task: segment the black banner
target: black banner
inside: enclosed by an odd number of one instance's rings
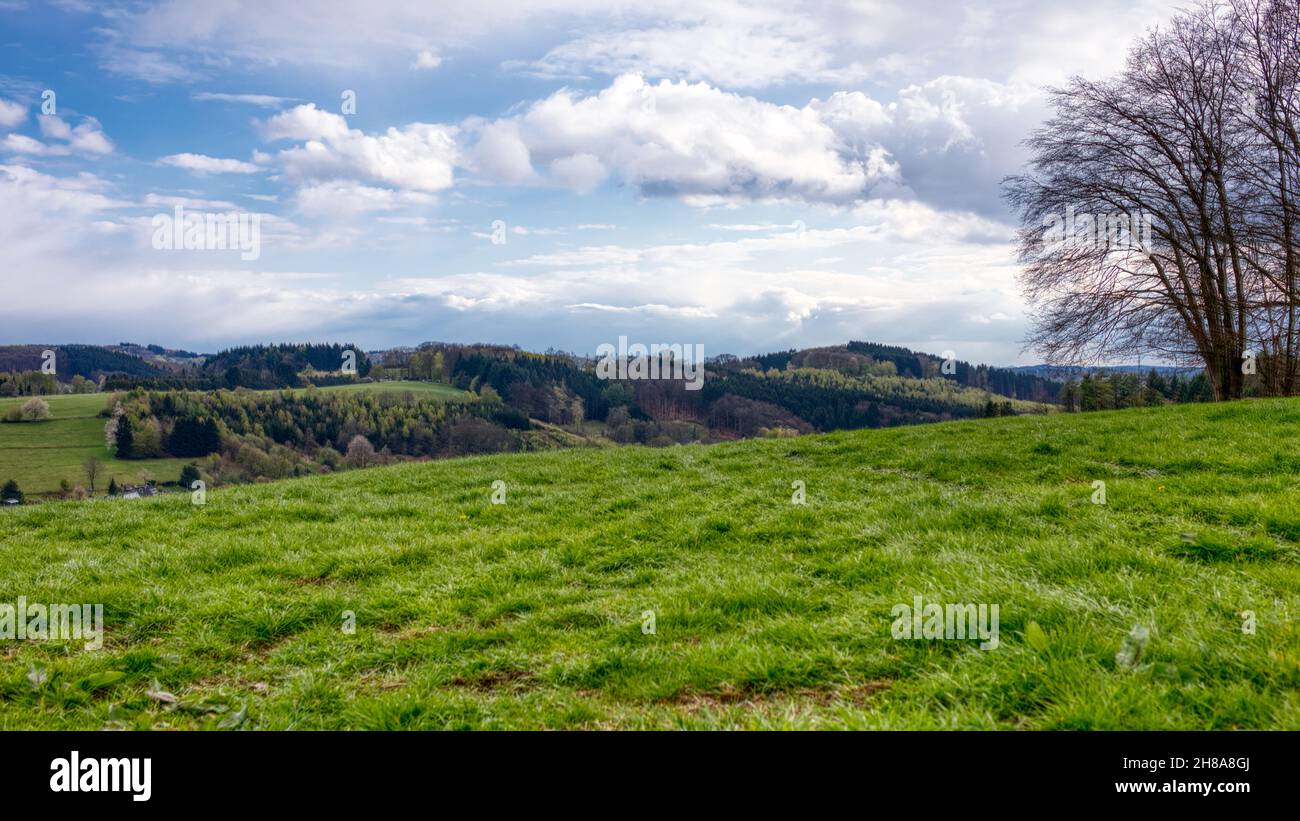
[[[804,806],[894,798],[923,800],[926,805],[993,803],[1003,806],[1144,806],[1195,801],[1216,809],[1236,808],[1257,798],[1275,802],[1293,797],[1296,735],[1285,733],[697,733],[120,733],[37,733],[0,734],[0,766],[7,800],[22,798],[50,808],[109,806],[131,814],[178,808],[230,809],[276,806],[299,809],[377,806],[393,799],[423,800],[460,791],[466,800],[488,800],[495,806],[547,796],[546,805],[570,796],[575,800],[629,801],[639,809],[703,790],[700,801],[725,806],[766,805],[781,795]]]

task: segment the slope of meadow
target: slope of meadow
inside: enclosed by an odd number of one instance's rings
[[[107,627],[104,649],[87,652],[80,642],[0,642],[0,727],[486,728],[735,727],[1300,729],[1300,401],[1279,400],[1072,415],[1026,416],[700,447],[589,449],[428,462],[217,491],[199,508],[180,495],[129,502],[99,500],[0,510],[0,601],[103,602]],[[983,651],[974,640],[894,640],[891,609],[920,595],[926,602],[998,604],[1000,646]],[[505,482],[505,504],[491,504],[495,481]],[[1096,480],[1105,481],[1106,504],[1093,504]],[[806,487],[806,505],[792,503],[795,481]]]
[[[73,486],[85,486],[87,482],[82,466],[89,457],[97,457],[104,463],[96,487],[97,493],[104,494],[112,476],[121,484],[137,484],[151,478],[161,482],[177,482],[183,465],[194,460],[177,458],[119,460],[104,447],[105,418],[98,416],[108,400],[109,394],[43,395],[51,410],[51,419],[38,423],[0,423],[0,484],[13,478],[27,494],[52,494],[59,490],[61,480],[65,479]],[[473,397],[466,392],[445,384],[408,381],[393,381],[334,386],[316,389],[325,392],[361,392],[411,394],[420,398],[448,400]],[[0,399],[0,416],[13,405],[21,405],[31,397]]]
[[[86,486],[87,482],[82,466],[92,455],[104,463],[96,483],[96,492],[105,493],[111,478],[115,477],[119,484],[137,484],[149,479],[176,482],[183,464],[193,460],[168,458],[132,460],[117,459],[105,447],[105,418],[98,416],[109,396],[103,394],[71,394],[39,397],[49,403],[52,419],[34,423],[0,423],[0,484],[13,478],[26,494],[52,494],[59,490],[61,480],[65,479],[73,486]],[[0,399],[0,415],[12,406],[24,404],[30,397]]]

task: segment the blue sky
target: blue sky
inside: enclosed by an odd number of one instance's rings
[[[235,343],[303,339],[350,340],[370,348],[424,341],[486,341],[587,352],[622,335],[634,341],[704,343],[706,353],[750,353],[865,338],[1000,364],[1038,360],[1020,347],[1027,321],[1015,281],[1014,224],[1001,201],[997,182],[1024,162],[1018,143],[1044,118],[1043,88],[1077,73],[1098,77],[1116,71],[1132,38],[1167,19],[1176,4],[1167,0],[959,4],[938,0],[620,2],[323,2],[0,2],[0,238],[6,250],[0,281],[0,342],[148,342],[209,351]],[[261,237],[256,260],[227,249],[155,249],[153,219],[179,205],[194,213],[257,214]],[[355,112],[342,110],[346,91],[355,93]]]

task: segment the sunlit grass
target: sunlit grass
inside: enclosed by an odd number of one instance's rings
[[[108,626],[104,650],[88,652],[78,642],[0,643],[0,727],[507,728],[575,727],[1130,728],[1183,729],[1300,728],[1300,452],[1300,402],[1291,400],[983,420],[710,446],[576,450],[420,463],[216,491],[198,508],[185,497],[59,504],[0,511],[0,601],[103,602]],[[918,595],[935,602],[999,604],[1001,645],[984,652],[972,641],[908,641],[891,639],[891,608]],[[1115,654],[1136,624],[1152,633],[1138,664],[1119,664]],[[496,480],[506,482],[506,504],[490,503]],[[806,484],[806,506],[791,503],[796,480]],[[1092,504],[1096,480],[1106,482],[1106,505]],[[1024,637],[1033,621],[1045,639],[1035,648]],[[1254,611],[1256,634],[1243,633],[1243,611]],[[643,633],[643,612],[654,610],[656,633]],[[356,633],[343,632],[345,610],[355,613]]]

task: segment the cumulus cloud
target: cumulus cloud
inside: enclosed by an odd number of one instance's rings
[[[262,169],[254,164],[233,159],[212,157],[200,154],[188,153],[181,153],[163,157],[158,161],[162,164],[185,169],[202,174],[211,174],[228,173],[245,174],[254,173]]]
[[[58,142],[44,143],[31,137],[15,134],[8,135],[3,145],[8,151],[36,156],[64,156],[74,153],[106,155],[113,152],[114,146],[103,133],[99,123],[94,117],[87,117],[74,128],[61,118],[53,115],[38,115],[38,121],[42,136]]]
[[[58,156],[70,154],[69,150],[66,146],[48,145],[26,135],[14,134],[8,134],[0,145],[6,151],[17,154],[24,154],[34,156]]]
[[[38,119],[41,134],[48,138],[68,141],[72,140],[72,128],[58,116],[41,114]]]
[[[19,103],[3,99],[0,99],[0,128],[13,128],[25,121],[27,116],[26,107]]]
[[[477,141],[467,153],[468,160],[473,170],[489,178],[502,183],[515,184],[529,181],[536,176],[531,164],[531,156],[529,148],[522,140],[517,123],[509,119],[485,124],[479,128]]]
[[[87,118],[84,122],[73,128],[70,143],[73,150],[97,154],[107,154],[112,153],[114,149],[113,145],[103,133],[97,120],[93,118]]]
[[[349,127],[344,116],[318,109],[310,103],[276,115],[262,124],[263,135],[269,140],[302,140],[302,145],[280,151],[277,157],[289,178],[299,181],[316,182],[332,180],[348,180],[377,183],[425,191],[439,191],[452,186],[458,154],[455,126],[415,123],[399,128],[394,127],[379,135],[370,135]]]
[[[598,157],[589,153],[581,153],[557,158],[550,165],[551,176],[558,182],[580,193],[590,193],[604,181],[608,175],[608,171]]]
[[[318,109],[313,103],[296,106],[290,110],[274,116],[260,125],[263,137],[269,141],[284,140],[339,140],[347,136],[350,130],[344,117],[338,114]]]
[[[564,89],[537,103],[513,120],[533,162],[548,168],[555,182],[588,191],[610,174],[647,196],[707,196],[748,200],[794,200],[834,204],[858,202],[880,188],[893,190],[901,183],[897,168],[880,144],[846,143],[814,107],[793,108],[721,90],[704,83],[669,82],[650,83],[638,75],[624,75],[595,95],[583,96]]]
[[[693,204],[722,204],[744,201],[784,200],[847,206],[876,197],[909,194],[991,214],[1002,207],[996,197],[987,194],[1022,162],[1018,140],[1042,114],[1042,97],[1036,89],[974,78],[947,76],[904,88],[887,104],[859,91],[840,91],[800,106],[780,105],[701,83],[644,80],[640,75],[623,75],[597,94],[583,95],[566,88],[532,104],[519,114],[491,122],[467,121],[460,132],[479,135],[468,156],[476,172],[506,184],[545,179],[581,192],[590,192],[611,177],[647,196],[675,196]]]

